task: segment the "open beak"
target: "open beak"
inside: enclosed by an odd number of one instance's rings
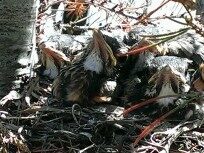
[[[112,50],[108,44],[106,42],[103,37],[103,35],[100,30],[96,29],[94,29],[93,32],[93,51],[100,51],[102,57],[106,64],[107,63],[110,61],[111,66],[115,66],[117,61],[116,60],[116,59],[113,54]]]

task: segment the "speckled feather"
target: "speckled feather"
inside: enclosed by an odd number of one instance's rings
[[[153,97],[161,96],[178,93],[186,92],[189,88],[188,82],[189,80],[186,70],[188,69],[189,64],[191,61],[187,59],[178,57],[169,56],[165,56],[155,57],[150,53],[145,53],[138,59],[135,65],[135,66],[126,80],[123,84],[123,95],[119,95],[125,99],[125,103],[129,102],[140,101],[141,99],[145,99]],[[166,69],[162,70],[166,66],[172,67],[171,68],[171,70]],[[161,105],[165,104],[168,105],[165,100],[161,103]],[[150,79],[155,74],[154,78]],[[172,100],[168,101],[172,102]],[[174,83],[172,84],[169,83]]]
[[[100,90],[100,86],[101,86],[104,79],[102,75],[96,73],[89,70],[85,70],[84,67],[83,63],[81,60],[74,63],[73,64],[70,68],[64,68],[61,72],[60,76],[54,81],[56,81],[56,85],[53,85],[53,93],[56,97],[56,98],[71,102],[77,102],[81,103],[88,102],[88,99],[91,98],[90,95],[90,93],[94,93]],[[91,87],[90,85],[91,83]]]
[[[73,64],[69,67],[64,68],[61,72],[57,79],[54,81],[53,86],[53,94],[57,99],[61,99],[65,101],[71,102],[75,102],[80,103],[84,105],[89,105],[92,97],[99,92],[102,85],[105,82],[110,71],[114,66],[115,60],[112,54],[112,51],[105,41],[101,35],[100,31],[95,31],[95,34],[93,40],[91,40],[88,46],[83,51],[83,53],[80,58],[73,62]]]

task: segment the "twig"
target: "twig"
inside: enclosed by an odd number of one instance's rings
[[[181,95],[165,95],[167,96],[162,96],[149,99],[142,102],[135,102],[136,104],[127,109],[123,112],[123,116],[127,116],[127,114],[128,114],[136,109],[137,109],[144,106],[152,103],[160,99],[166,98],[175,97],[179,98]]]
[[[82,113],[82,109],[81,108],[78,104],[74,104],[72,107],[72,112],[71,110],[73,118],[76,123],[76,124],[80,126],[80,120],[79,118],[79,122],[77,119],[75,113],[75,109],[77,106],[80,110],[79,109],[80,113],[80,118],[81,118]]]
[[[183,102],[176,107],[160,117],[153,122],[145,128],[142,132],[137,138],[133,144],[134,146],[138,144],[140,140],[146,136],[152,131],[154,130],[154,128],[161,124],[162,121],[175,112],[182,108],[187,106],[188,105],[193,101],[195,101],[195,99],[200,98],[199,96],[195,97],[194,97],[195,95],[194,94],[190,95],[189,93],[189,97],[191,97],[187,100],[183,100]]]
[[[156,43],[154,43],[150,45],[139,48],[136,47],[136,50],[134,44],[133,47],[129,50],[130,51],[124,54],[117,54],[118,57],[122,56],[133,55],[138,54],[142,52],[146,51],[151,48],[161,44],[174,38],[178,36],[183,34],[189,30],[189,28],[184,28],[186,29],[182,29],[176,32],[176,34],[164,37],[159,39],[160,41]],[[167,34],[162,34],[162,36],[163,36]],[[153,40],[158,40],[154,38]],[[161,36],[160,34],[159,37]],[[155,36],[156,38],[156,35]]]
[[[154,35],[138,35],[142,37],[155,38],[164,39],[170,37],[168,36],[173,36],[178,34],[181,33],[188,31],[190,28],[185,28],[181,29],[177,31],[167,33]]]
[[[53,133],[58,134],[68,135],[68,136],[73,138],[71,139],[77,139],[78,137],[79,136],[74,133],[69,131],[61,130],[54,130]]]
[[[32,150],[33,153],[37,153],[40,152],[38,153],[47,152],[59,152],[61,149],[63,152],[64,148],[58,148],[56,149],[46,149],[36,150]]]
[[[87,151],[89,149],[95,147],[95,144],[93,144],[79,151],[79,153],[83,153]]]
[[[143,22],[147,19],[157,11],[169,2],[172,0],[166,0],[168,1],[164,2],[157,7],[157,8],[150,12],[142,18],[136,23],[135,24],[135,25],[139,25],[138,24]]]
[[[27,117],[1,117],[1,119],[8,120],[26,120],[39,118],[36,116],[29,116]]]
[[[195,32],[202,36],[203,38],[204,36],[204,31],[202,26],[200,24],[200,27],[197,25],[193,23],[193,21],[186,18],[185,19],[186,21],[189,26],[194,30],[195,30]]]
[[[136,146],[139,142],[140,140],[146,136],[152,131],[159,125],[160,125],[163,120],[175,112],[180,109],[180,106],[177,106],[177,107],[171,110],[162,116],[157,119],[145,128],[142,132],[137,138],[134,142],[133,145]]]
[[[103,6],[100,4],[95,4],[94,2],[90,2],[89,4],[100,7],[101,8],[107,11],[115,13],[123,16],[128,18],[138,20],[139,18],[140,17],[136,17],[129,15],[126,14],[121,11],[117,11],[113,8],[116,8],[118,6],[116,5],[112,8],[107,8]]]
[[[152,134],[151,139],[153,141],[153,145],[154,143],[162,145],[161,143],[165,143],[165,145],[163,145],[163,150],[159,151],[162,153],[163,153],[167,150],[169,150],[172,143],[183,133],[199,127],[200,122],[199,120],[195,120],[193,121],[182,123],[173,128],[163,132],[154,132],[156,133]],[[154,136],[155,138],[159,136],[159,138],[163,139],[161,137],[162,135],[166,136],[166,139],[161,142],[157,142],[156,143],[153,139]]]
[[[168,19],[182,25],[188,25],[188,24],[181,22],[170,17],[165,17]]]

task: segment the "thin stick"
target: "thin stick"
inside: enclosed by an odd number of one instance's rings
[[[170,115],[177,111],[179,108],[180,110],[180,106],[177,106],[177,107],[171,110],[157,119],[145,128],[142,132],[137,138],[133,144],[135,147],[139,142],[140,140],[146,136],[152,131],[156,128],[154,127],[156,127],[161,124],[162,121]]]
[[[124,115],[122,116],[127,116],[127,114],[128,114],[136,109],[141,107],[152,103],[160,99],[172,97],[177,97],[177,98],[182,95],[165,95],[167,96],[162,96],[149,99],[142,102],[136,102],[136,104],[127,109],[122,113]]]
[[[134,25],[139,25],[137,24],[141,23],[152,15],[166,4],[172,0],[167,0],[167,1],[162,3],[162,4],[152,11],[150,12],[140,20]]]
[[[139,48],[134,49],[130,49],[130,51],[124,54],[117,54],[118,57],[130,55],[133,55],[138,54],[142,52],[146,51],[151,48],[163,43],[172,39],[180,35],[186,33],[189,28],[184,29],[186,30],[179,31],[179,33],[174,35],[172,35],[168,37],[162,38],[162,40],[156,43],[154,43],[150,45]]]

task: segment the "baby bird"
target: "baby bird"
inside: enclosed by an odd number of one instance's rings
[[[83,54],[73,62],[70,66],[63,68],[59,76],[54,80],[52,92],[54,97],[63,101],[74,103],[78,103],[84,105],[90,105],[93,99],[100,91],[102,85],[108,78],[113,72],[114,68],[116,65],[116,60],[110,47],[106,42],[100,30],[94,29],[93,32],[93,37],[86,48],[83,50]]]
[[[147,58],[148,55],[143,55],[146,56],[144,59],[140,58],[137,63],[136,61],[135,67],[131,72],[128,78],[125,82],[124,85],[124,89],[122,97],[125,97],[126,102],[123,103],[128,103],[137,101],[141,101],[143,99],[149,99],[149,98],[165,96],[170,95],[175,95],[183,93],[188,92],[190,88],[189,84],[190,78],[188,72],[187,72],[189,64],[192,62],[186,58],[182,58],[174,56],[161,56],[157,57],[151,56]],[[163,98],[157,100],[158,104],[165,107],[172,103],[174,100],[174,98]]]

